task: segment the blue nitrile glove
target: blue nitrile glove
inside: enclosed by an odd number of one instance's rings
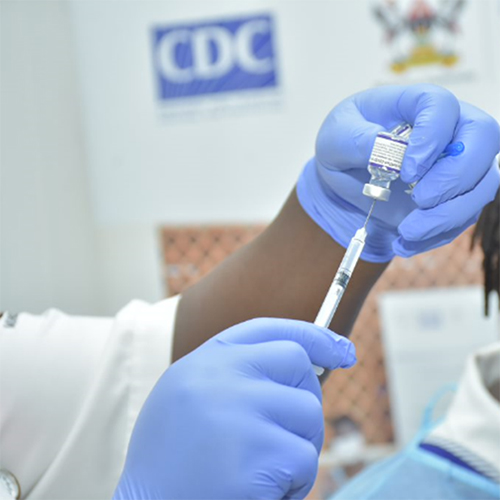
[[[497,122],[486,113],[469,104],[458,101],[449,91],[433,85],[421,84],[409,86],[386,86],[364,91],[348,98],[334,108],[324,122],[317,137],[316,156],[306,166],[297,184],[297,193],[300,203],[311,218],[345,248],[357,229],[363,224],[372,200],[362,194],[363,186],[370,178],[367,168],[369,158],[377,133],[391,130],[403,122],[409,123],[413,129],[402,167],[400,179],[392,182],[389,202],[378,201],[368,227],[368,238],[362,258],[372,262],[387,262],[395,255],[407,257],[438,247],[451,241],[476,221],[483,207],[494,198],[499,185],[499,174],[494,158],[500,149],[500,131]],[[466,146],[462,155],[436,160],[448,144],[461,141]],[[407,194],[408,184],[421,179],[411,196]]]
[[[304,498],[314,484],[323,437],[323,421],[321,388],[311,363],[332,369],[352,366],[356,361],[354,347],[349,340],[309,323],[291,320],[266,318],[248,321],[225,330],[173,365],[163,374],[146,401],[136,423],[129,447],[125,466],[113,499],[263,499]]]

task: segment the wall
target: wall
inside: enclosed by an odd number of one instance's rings
[[[154,301],[163,296],[153,226],[139,225],[127,228],[111,227],[104,229],[97,226],[92,211],[87,170],[87,157],[82,130],[81,111],[68,1],[1,1],[1,74],[0,243],[0,310],[25,311],[39,313],[50,307],[56,307],[73,314],[113,314],[134,297]]]
[[[1,29],[1,204],[1,249],[0,272],[1,308],[16,311],[25,310],[40,312],[49,307],[56,306],[70,312],[99,313],[99,297],[96,293],[96,257],[95,238],[85,166],[85,152],[82,140],[79,102],[76,98],[77,84],[68,13],[65,2],[2,2]]]
[[[114,314],[132,299],[140,299],[152,302],[157,301],[165,297],[166,291],[162,279],[162,269],[159,244],[159,235],[156,226],[145,224],[125,224],[106,227],[98,227],[97,231],[98,235],[97,239],[98,243],[101,292],[103,299],[102,307],[105,314]]]

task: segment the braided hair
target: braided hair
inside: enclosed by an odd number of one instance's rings
[[[487,317],[489,313],[489,295],[493,290],[500,296],[500,189],[496,195],[495,199],[489,204],[485,206],[477,223],[472,237],[471,250],[477,242],[480,245],[484,255],[483,264],[485,307],[484,313]]]

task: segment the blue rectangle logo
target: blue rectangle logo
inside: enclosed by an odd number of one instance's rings
[[[153,33],[153,61],[159,100],[168,100],[200,95],[252,89],[261,89],[277,86],[276,61],[274,38],[274,23],[271,15],[255,15],[255,16],[212,22],[205,22],[154,28]]]

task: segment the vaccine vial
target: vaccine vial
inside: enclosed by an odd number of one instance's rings
[[[412,129],[409,124],[401,124],[390,132],[382,132],[377,135],[368,164],[368,170],[371,175],[370,181],[364,185],[363,194],[375,200],[382,201],[388,201],[390,197],[390,184],[399,177],[404,157]]]

